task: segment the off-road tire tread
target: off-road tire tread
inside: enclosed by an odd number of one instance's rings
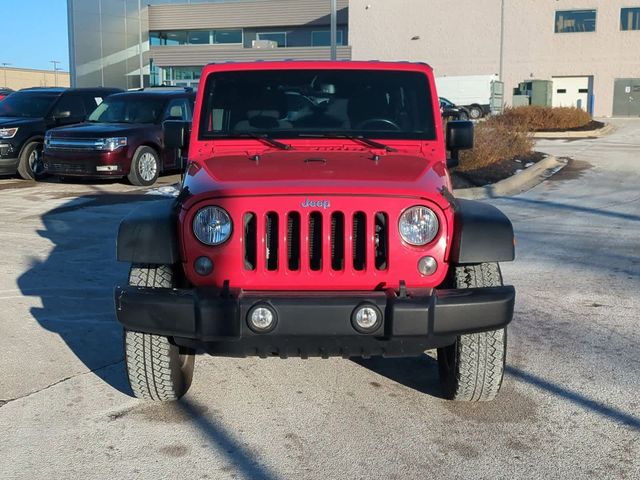
[[[193,367],[193,355],[189,358],[186,371],[181,370],[179,348],[171,343],[167,337],[157,335],[125,330],[124,335],[126,366],[130,385],[134,394],[137,398],[157,401],[173,401],[181,398],[190,386]],[[129,284],[133,286],[139,286],[159,288],[171,288],[173,284],[172,268],[168,265],[132,265],[129,277]]]
[[[451,390],[445,393],[450,399],[461,401],[489,401],[494,399],[500,390],[503,378],[506,355],[506,328],[492,331],[458,336],[455,346],[456,350],[456,368],[455,377]],[[486,263],[475,265],[468,265],[455,267],[455,288],[475,288],[497,286],[502,285],[502,276],[497,263]]]

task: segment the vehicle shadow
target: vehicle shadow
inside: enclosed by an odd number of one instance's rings
[[[124,281],[127,275],[127,265],[119,264],[115,258],[115,244],[118,226],[122,218],[132,209],[149,201],[158,201],[161,197],[150,195],[112,194],[101,193],[79,197],[41,215],[42,227],[37,233],[54,245],[47,257],[35,256],[31,258],[29,268],[18,278],[17,285],[24,296],[38,298],[41,306],[31,308],[31,314],[41,327],[58,335],[89,371],[93,372],[104,381],[121,392],[131,394],[123,365],[117,368],[106,368],[123,362],[123,352],[121,328],[115,318],[112,293],[114,284]]]
[[[365,368],[391,380],[416,391],[422,393],[438,398],[443,398],[440,387],[439,381],[437,360],[426,353],[417,357],[395,358],[390,358],[374,357],[367,359],[352,359],[353,362]]]

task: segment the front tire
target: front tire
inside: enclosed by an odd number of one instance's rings
[[[133,158],[128,179],[130,183],[136,186],[151,186],[157,181],[160,170],[160,162],[158,154],[152,147],[142,146],[135,151]]]
[[[476,120],[481,118],[484,116],[484,112],[481,107],[477,105],[473,105],[473,106],[468,107],[469,113],[470,118]]]
[[[489,401],[494,399],[500,390],[503,379],[506,355],[507,337],[506,328],[485,332],[458,336],[455,343],[443,348],[439,348],[437,352],[440,380],[444,396],[449,399],[459,401]],[[482,263],[484,264],[461,266],[455,267],[455,289],[501,286],[503,284],[500,270],[497,263]]]
[[[171,342],[168,337],[146,333],[130,331],[125,329],[124,334],[125,360],[128,379],[132,390],[136,398],[157,401],[175,401],[182,397],[190,387],[193,375],[195,355],[193,351],[181,348]],[[171,265],[132,265],[129,277],[129,285],[136,286],[158,288],[172,288],[174,284]]]
[[[32,141],[25,145],[20,155],[17,171],[21,178],[27,180],[36,180],[44,175],[44,166],[42,158],[43,143],[36,141]]]

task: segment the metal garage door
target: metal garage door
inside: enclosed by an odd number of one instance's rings
[[[615,79],[614,95],[613,116],[640,116],[640,78],[634,79]]]
[[[553,85],[552,105],[555,107],[577,107],[582,109],[591,113],[592,82],[592,77],[587,76],[581,77],[552,77]]]

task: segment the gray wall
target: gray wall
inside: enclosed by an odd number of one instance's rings
[[[503,58],[506,99],[510,102],[512,89],[521,81],[532,78],[541,79],[564,76],[594,76],[594,114],[608,117],[612,112],[614,84],[615,78],[640,77],[640,31],[620,31],[620,7],[640,6],[640,1],[618,0],[595,1],[577,0],[505,0],[505,21]],[[406,60],[428,62],[434,69],[436,75],[479,75],[498,74],[500,70],[501,0],[351,0],[349,10],[349,33],[354,59]],[[589,9],[597,9],[596,32],[554,34],[556,10]]]

